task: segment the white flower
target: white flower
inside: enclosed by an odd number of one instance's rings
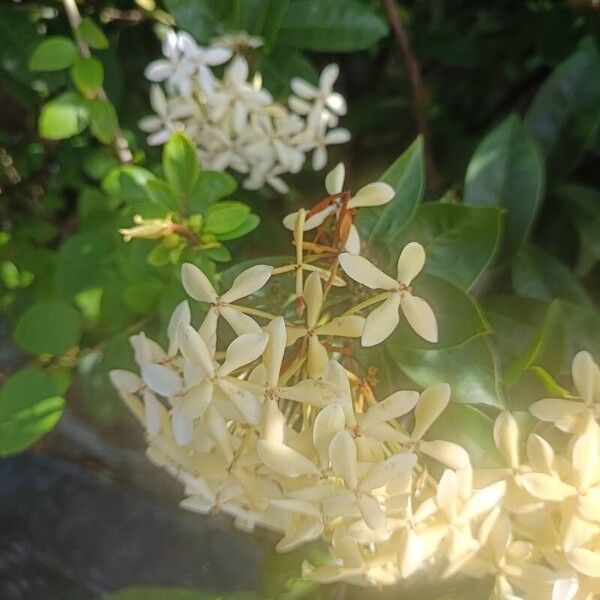
[[[572,362],[572,376],[575,387],[580,397],[583,402],[558,398],[543,399],[533,403],[530,407],[530,412],[539,420],[552,422],[560,429],[567,432],[574,432],[578,426],[585,424],[588,415],[595,419],[600,418],[600,368],[589,352],[582,351],[575,356]]]
[[[361,337],[365,321],[363,317],[353,315],[338,317],[324,324],[319,324],[323,302],[323,290],[319,275],[312,272],[307,278],[304,287],[303,297],[306,307],[306,326],[293,326],[288,328],[288,344],[292,344],[304,337],[308,337],[308,347],[307,364],[310,377],[317,378],[321,376],[329,358],[327,348],[319,341],[319,336]]]
[[[213,346],[219,316],[223,317],[231,326],[237,334],[260,332],[260,327],[257,322],[231,303],[254,293],[263,287],[269,279],[274,268],[267,265],[256,265],[239,274],[228,291],[219,296],[207,276],[197,267],[190,263],[185,263],[182,267],[181,274],[183,286],[189,296],[199,301],[209,303],[211,305],[200,329],[200,335]]]
[[[384,302],[367,317],[362,339],[363,346],[370,346],[380,343],[392,334],[399,321],[399,312],[400,307],[411,328],[423,338],[431,342],[437,342],[437,320],[427,301],[413,295],[410,285],[415,276],[422,270],[425,260],[424,248],[416,242],[410,242],[401,252],[397,265],[397,280],[392,279],[363,257],[346,253],[341,254],[339,258],[342,269],[353,279],[371,289],[382,289],[391,292]]]
[[[264,41],[261,37],[250,35],[245,32],[242,31],[238,32],[222,35],[212,40],[211,44],[212,46],[228,48],[234,52],[238,52],[240,48],[247,48],[256,49],[264,45]]]

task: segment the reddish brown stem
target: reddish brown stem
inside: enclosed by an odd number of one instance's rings
[[[394,0],[381,0],[393,33],[396,44],[402,56],[411,91],[411,106],[413,115],[418,132],[423,138],[428,178],[430,185],[436,188],[441,182],[441,178],[434,159],[430,141],[426,112],[427,106],[427,99],[421,76],[420,65],[413,51],[408,34],[401,20]]]

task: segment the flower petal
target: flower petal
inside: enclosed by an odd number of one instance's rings
[[[411,411],[415,406],[419,398],[419,393],[414,391],[399,391],[390,395],[384,400],[369,407],[361,420],[361,426],[364,427],[375,423],[379,423],[392,420],[404,415]]]
[[[250,363],[257,359],[263,353],[269,337],[263,333],[250,333],[248,334],[243,334],[234,340],[227,348],[225,360],[217,371],[219,375],[227,375],[241,367]]]
[[[393,198],[395,193],[393,188],[389,185],[383,182],[373,182],[362,187],[351,199],[348,203],[348,208],[371,207],[379,206],[387,203]]]
[[[404,247],[398,259],[397,266],[398,280],[406,285],[410,285],[415,276],[421,272],[425,262],[425,251],[422,245],[416,242],[411,242]]]
[[[444,383],[440,383],[429,387],[422,392],[415,410],[415,422],[412,434],[413,440],[420,440],[434,422],[442,413],[448,405],[450,398],[450,386]]]
[[[240,311],[229,306],[221,306],[219,310],[221,315],[229,324],[238,335],[248,334],[252,333],[259,334],[261,331],[259,324],[251,317]]]
[[[341,162],[336,165],[336,167],[328,173],[325,179],[325,187],[328,194],[333,195],[341,193],[343,190],[344,181],[345,177],[345,165]]]
[[[327,351],[316,335],[310,335],[308,339],[308,348],[307,365],[309,376],[314,379],[321,377],[329,360],[329,356]]]
[[[331,321],[317,328],[317,333],[320,335],[329,335],[345,337],[361,337],[365,324],[365,318],[357,315],[349,315],[332,319]]]
[[[146,390],[143,395],[145,418],[145,422],[146,430],[149,436],[155,436],[160,432],[162,421],[162,419],[166,412],[165,408],[152,392]]]
[[[326,468],[329,463],[329,448],[333,438],[345,425],[345,416],[344,411],[339,403],[332,403],[321,410],[316,416],[313,429],[313,442],[319,456],[321,467]]]
[[[575,494],[576,490],[571,486],[552,476],[540,473],[526,473],[521,476],[520,481],[525,490],[535,497],[547,501],[556,501],[561,502],[566,498]]]
[[[329,450],[331,466],[334,472],[345,480],[347,486],[351,489],[355,489],[358,483],[357,478],[357,453],[355,443],[350,433],[345,429],[338,432],[333,438]]]
[[[183,263],[181,270],[181,276],[182,284],[187,294],[194,299],[205,302],[215,302],[217,299],[217,294],[213,286],[207,276],[196,266],[190,263]]]
[[[394,454],[384,461],[374,465],[360,481],[359,489],[366,491],[377,489],[385,485],[393,482],[400,478],[413,469],[417,461],[417,457],[414,453],[406,452]]]
[[[142,376],[145,382],[152,391],[164,397],[170,397],[178,394],[181,390],[181,377],[174,371],[166,366],[158,364],[146,364],[141,367]]]
[[[434,343],[438,341],[437,321],[435,315],[428,303],[424,300],[409,293],[402,293],[400,300],[400,304],[404,315],[410,326],[419,336],[428,341]]]
[[[494,423],[493,433],[495,445],[503,456],[511,468],[516,468],[519,464],[519,431],[517,423],[511,413],[504,411],[498,415]]]
[[[276,387],[278,383],[281,367],[286,346],[287,335],[285,322],[282,316],[274,318],[265,328],[265,331],[268,335],[268,342],[265,348],[263,356],[263,362],[265,366],[267,375],[267,385],[270,387]]]
[[[363,257],[347,253],[342,253],[339,257],[340,264],[345,273],[355,281],[372,289],[395,290],[398,286],[396,281],[384,273]]]
[[[112,384],[120,394],[134,394],[144,386],[144,382],[137,374],[130,371],[119,369],[110,370],[109,376]]]
[[[534,402],[529,408],[531,414],[539,420],[553,422],[570,414],[579,413],[586,409],[585,403],[555,398],[547,398]]]
[[[365,322],[361,343],[363,347],[368,347],[376,345],[388,338],[393,333],[399,322],[399,309],[401,297],[399,293],[392,293],[388,298],[368,315]]]
[[[231,381],[219,379],[217,384],[219,389],[226,395],[246,422],[255,425],[260,425],[262,414],[262,405],[258,399],[249,391]]]
[[[593,578],[597,578],[600,573],[600,553],[596,552],[586,548],[577,548],[566,554],[566,557],[570,565],[578,572]]]
[[[226,293],[222,294],[221,298],[223,302],[230,303],[254,293],[264,286],[271,276],[274,267],[267,265],[256,265],[241,273],[235,278],[231,287]]]
[[[461,446],[455,443],[441,440],[428,441],[422,440],[419,446],[421,451],[431,457],[448,467],[452,469],[459,469],[467,467],[470,463],[470,458],[468,452]]]
[[[366,495],[364,495],[359,498],[358,503],[362,517],[369,528],[376,530],[385,527],[387,520],[386,515],[382,508],[374,497]]]
[[[288,477],[295,478],[305,475],[319,475],[320,471],[313,462],[300,453],[286,445],[274,443],[266,440],[258,440],[256,448],[259,456],[263,462],[267,467],[275,472]]]
[[[323,301],[323,291],[320,278],[318,274],[313,272],[309,274],[305,282],[303,294],[307,312],[307,327],[309,330],[315,327],[319,318]]]
[[[215,371],[215,366],[211,355],[206,344],[203,339],[192,326],[187,324],[181,326],[179,332],[179,340],[181,351],[185,359],[203,368],[207,375],[212,375]]]

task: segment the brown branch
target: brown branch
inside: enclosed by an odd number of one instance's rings
[[[81,56],[88,59],[91,55],[91,51],[87,43],[82,39],[77,30],[81,24],[82,20],[75,0],[63,0],[63,4],[74,36]],[[115,131],[114,144],[115,150],[120,162],[124,164],[131,162],[133,157],[128,143],[118,123]],[[108,99],[105,89],[101,85],[96,95],[99,100],[107,101]]]
[[[408,34],[402,23],[394,0],[382,0],[383,7],[386,13],[397,46],[402,56],[411,91],[411,106],[413,115],[418,133],[423,137],[427,170],[429,182],[433,187],[440,186],[441,178],[434,159],[431,146],[426,113],[427,99],[421,76],[419,63],[413,51]]]

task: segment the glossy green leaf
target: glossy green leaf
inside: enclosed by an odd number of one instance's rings
[[[178,587],[144,586],[134,586],[116,592],[105,594],[102,600],[262,600],[258,594],[251,592],[210,592]]]
[[[81,23],[77,29],[77,33],[81,39],[93,49],[105,49],[109,47],[109,42],[107,37],[97,24],[89,17],[83,17]]]
[[[395,348],[412,349],[434,349],[449,348],[459,345],[472,338],[482,334],[489,333],[489,326],[481,310],[475,301],[457,286],[441,278],[421,273],[413,282],[413,291],[414,295],[425,299],[430,305],[435,313],[438,325],[438,343],[427,342],[414,333],[401,314],[400,323],[395,332],[389,341]]]
[[[253,214],[249,214],[241,225],[233,230],[226,233],[218,235],[219,240],[224,241],[237,239],[253,231],[259,226],[260,222],[260,216]]]
[[[369,6],[354,0],[320,0],[316,2],[309,0],[296,0],[289,4],[284,14],[279,35],[279,43],[314,51],[331,52],[349,52],[369,48],[388,34],[387,22]]]
[[[22,348],[34,354],[46,353],[59,355],[76,345],[81,337],[81,316],[78,310],[68,303],[60,300],[44,300],[30,306],[20,317],[17,322],[14,333],[14,340]]]
[[[400,240],[402,230],[414,215],[418,205],[422,200],[425,189],[425,168],[422,139],[418,137],[409,148],[390,166],[380,179],[393,187],[395,191],[395,195],[389,203],[381,207],[360,210],[357,221],[357,225],[363,236],[368,240],[366,253],[369,258],[392,269],[396,262],[401,251]]]
[[[594,41],[588,38],[582,42],[577,50],[555,68],[552,74],[539,89],[526,115],[525,122],[528,129],[537,140],[546,156],[551,153],[569,120],[572,115],[587,108],[597,106],[600,101],[600,79],[597,74],[600,70],[600,55]]]
[[[71,78],[76,86],[82,93],[88,97],[93,97],[101,86],[103,82],[104,74],[104,68],[101,62],[97,59],[93,57],[79,57],[71,68]]]
[[[90,128],[94,136],[101,142],[105,144],[109,144],[114,140],[118,127],[118,120],[115,108],[111,102],[107,100],[94,99],[90,101],[89,105],[90,109]]]
[[[454,347],[428,350],[390,348],[390,355],[402,371],[419,386],[423,388],[441,382],[446,382],[451,386],[453,402],[468,404],[479,404],[502,408],[504,403],[503,385],[499,367],[487,336],[478,336]]]
[[[467,450],[474,466],[479,468],[503,466],[503,459],[494,445],[493,430],[493,419],[475,406],[453,403],[451,402],[444,412],[433,424],[427,434],[427,439],[440,439],[457,443]]]
[[[170,139],[164,147],[162,161],[163,168],[166,178],[176,191],[184,196],[186,196],[191,193],[197,183],[200,171],[196,147],[190,139],[181,133],[175,133]]]
[[[469,164],[465,179],[464,202],[469,205],[501,207],[506,211],[503,248],[505,256],[510,255],[519,249],[528,236],[537,215],[544,194],[545,184],[545,170],[543,160],[536,143],[523,126],[518,116],[513,113],[492,130],[479,144]]]
[[[84,97],[77,92],[72,91],[68,91],[61,94],[43,106],[40,114],[38,126],[40,136],[46,139],[55,140],[65,139],[73,136],[83,131],[88,124],[89,120],[89,108]]]
[[[248,32],[263,38],[269,47],[277,40],[287,6],[290,0],[258,0],[258,2],[246,2],[244,20],[245,27]]]
[[[472,207],[462,205],[441,203],[429,203],[419,207],[414,218],[399,238],[401,247],[412,241],[421,243],[425,247],[426,255],[425,272],[447,280],[464,290],[470,290],[492,261],[499,245],[502,229],[502,213],[498,208]]]
[[[39,440],[43,435],[52,430],[61,417],[64,407],[65,401],[60,394],[60,389],[54,377],[37,368],[25,368],[7,379],[0,390],[0,456],[7,456],[25,450]]]
[[[600,259],[600,191],[586,186],[574,184],[565,184],[558,187],[555,192],[568,216],[576,229],[579,237],[580,247],[577,269],[578,273],[587,275]]]
[[[236,180],[228,173],[217,171],[201,170],[195,186],[187,199],[188,212],[192,213],[197,212],[203,212],[210,206],[219,200],[226,198],[232,194],[237,188]]]
[[[176,212],[180,212],[180,201],[179,197],[171,185],[164,181],[159,179],[149,179],[145,185],[148,196],[151,201],[169,211]]]
[[[222,0],[215,2],[215,0],[165,0],[164,4],[169,13],[174,17],[178,26],[188,32],[195,37],[197,41],[204,44],[208,44],[213,37],[223,33],[223,22],[227,16],[223,11],[228,8],[229,2]]]
[[[245,222],[250,213],[250,208],[246,205],[240,202],[232,201],[223,201],[211,206],[206,213],[205,227],[205,231],[219,236],[233,232]]]
[[[45,39],[37,46],[30,59],[29,67],[33,71],[54,71],[68,68],[76,61],[78,54],[77,49],[74,42],[69,38],[61,36],[53,36]]]
[[[511,265],[511,274],[513,287],[516,293],[522,296],[544,300],[551,300],[558,298],[581,304],[590,304],[591,300],[585,289],[570,269],[562,262],[550,254],[534,246],[526,246],[516,255]]]
[[[302,52],[296,49],[283,46],[277,46],[271,53],[263,56],[260,63],[260,68],[264,83],[265,88],[276,96],[282,96],[290,94],[290,82],[293,77],[299,77],[313,84],[317,84],[319,77],[318,73],[313,64],[304,56]]]
[[[147,199],[146,189],[146,185],[148,181],[155,179],[155,176],[148,170],[138,166],[132,165],[122,165],[111,169],[105,176],[102,181],[101,186],[103,190],[107,195],[126,202],[143,201]]]

